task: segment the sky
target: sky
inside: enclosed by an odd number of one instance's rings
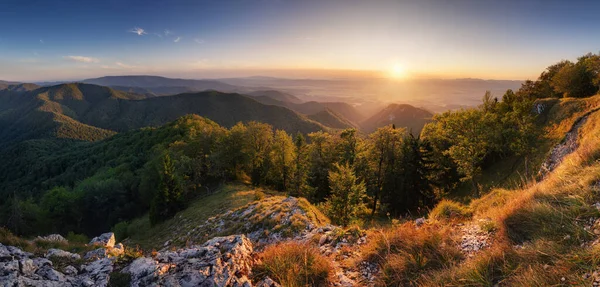
[[[0,80],[27,81],[74,80],[108,75],[147,74],[191,78],[208,78],[250,76],[256,75],[311,78],[328,77],[393,77],[512,79],[516,80],[535,79],[545,67],[562,59],[574,60],[585,53],[600,51],[600,40],[598,36],[600,1],[508,0],[501,1],[479,0],[172,0],[108,0],[100,1],[78,0],[1,0],[0,5]]]

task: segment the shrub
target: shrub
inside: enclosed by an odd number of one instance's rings
[[[111,272],[110,275],[109,283],[109,287],[123,287],[130,286],[131,279],[131,275],[127,273],[115,272]]]
[[[71,243],[76,243],[87,244],[90,240],[86,235],[82,234],[77,234],[71,231],[67,234],[66,239]]]
[[[123,221],[118,223],[112,228],[113,233],[114,231],[116,241],[121,241],[125,239],[129,236],[128,231],[129,224],[127,221]]]
[[[295,242],[288,242],[280,244],[268,246],[259,256],[261,261],[253,270],[257,278],[263,278],[267,276],[275,280],[283,286],[291,287],[310,286],[328,286],[329,280],[332,275],[332,266],[328,259],[322,256],[316,248],[308,245]]]
[[[471,214],[470,210],[466,207],[456,202],[449,200],[443,200],[438,203],[434,209],[430,212],[429,216],[430,218],[439,220],[446,219],[462,218],[470,216]]]

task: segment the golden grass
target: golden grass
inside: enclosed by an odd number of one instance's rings
[[[305,244],[294,242],[288,242],[269,246],[262,252],[258,256],[260,262],[253,267],[254,277],[259,280],[267,276],[278,282],[283,286],[290,287],[313,286],[329,286],[330,279],[333,275],[333,268],[330,261],[322,255],[315,247]]]
[[[424,275],[436,270],[448,268],[460,262],[463,258],[457,243],[453,238],[450,228],[440,225],[434,224],[416,228],[413,223],[406,223],[391,229],[375,231],[370,231],[368,243],[362,248],[363,259],[367,261],[377,263],[381,269],[376,284],[378,286],[417,286]]]
[[[410,268],[411,246],[425,247],[416,242],[433,242],[441,234],[447,237],[460,236],[460,232],[444,233],[438,230],[417,229],[411,232],[407,224],[383,233],[397,232],[403,234],[404,240],[392,245],[390,240],[375,240],[381,243],[369,243],[371,250],[368,260],[382,263],[382,285],[409,286],[496,286],[591,286],[592,279],[582,275],[600,269],[600,246],[588,247],[589,243],[599,237],[583,229],[590,219],[600,218],[600,212],[590,204],[600,201],[600,112],[593,112],[579,131],[578,149],[565,157],[560,165],[541,182],[527,182],[522,188],[513,190],[494,189],[484,196],[474,200],[467,206],[448,201],[444,201],[431,211],[430,218],[439,219],[452,218],[452,214],[461,214],[466,210],[471,211],[474,219],[486,218],[490,224],[490,230],[494,230],[491,247],[466,260],[451,260],[437,268]],[[586,99],[561,99],[549,110],[545,119],[547,140],[553,144],[559,143],[579,117],[600,106],[600,95]],[[433,254],[444,254],[445,245],[428,245],[436,250],[427,252]],[[443,220],[433,224],[441,224]]]
[[[441,201],[430,211],[429,216],[430,219],[442,220],[449,219],[463,219],[469,217],[471,214],[471,210],[460,203],[445,199]]]

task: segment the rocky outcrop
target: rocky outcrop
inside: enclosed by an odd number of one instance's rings
[[[63,250],[57,249],[49,249],[45,255],[46,258],[50,258],[55,257],[64,258],[72,260],[77,260],[81,259],[81,256],[78,254],[71,253]]]
[[[105,259],[91,262],[87,265],[81,266],[79,270],[72,266],[67,266],[61,271],[54,269],[52,261],[45,258],[34,257],[31,253],[25,252],[17,247],[0,245],[0,282],[2,286],[74,286],[108,286],[109,274],[113,271],[112,261]],[[47,255],[70,258],[74,258],[73,254],[62,250],[48,251]]]
[[[37,240],[42,241],[53,242],[57,242],[66,243],[69,241],[59,234],[49,234],[51,235],[43,236],[39,236],[35,239]]]
[[[189,248],[159,253],[153,258],[142,257],[137,259],[120,272],[131,274],[131,286],[249,286],[253,286],[248,278],[253,264],[252,254],[253,250],[252,243],[245,235],[234,235],[233,236],[213,238],[201,246],[193,246]]]
[[[231,236],[214,238],[199,246],[194,246],[174,251],[168,251],[156,254],[152,257],[142,257],[135,260],[119,272],[131,275],[131,286],[235,286],[252,287],[252,283],[248,277],[251,272],[254,260],[252,254],[254,249],[251,242],[245,235],[233,235]],[[0,286],[109,286],[110,276],[115,267],[113,258],[102,258],[90,261],[78,267],[70,265],[58,268],[53,265],[52,261],[45,258],[38,258],[16,247],[0,245]],[[47,258],[58,258],[70,260],[80,260],[80,255],[57,249],[50,249],[46,254]],[[259,286],[279,286],[267,277]],[[111,250],[123,250],[123,246],[118,244]],[[105,251],[109,248],[99,248]]]
[[[90,241],[89,245],[96,246],[98,246],[110,248],[114,247],[116,242],[115,238],[114,233],[110,232],[109,233],[105,233],[99,236],[94,238]]]

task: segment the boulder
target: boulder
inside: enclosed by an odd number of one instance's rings
[[[281,285],[276,282],[269,277],[266,277],[255,285],[255,287],[281,287]]]
[[[94,260],[106,258],[108,257],[108,252],[106,248],[100,248],[93,250],[86,253],[85,252],[84,259],[89,260]]]
[[[81,259],[81,256],[78,254],[71,253],[63,250],[57,249],[49,249],[45,255],[46,258],[56,257],[69,259],[73,260],[77,260]]]
[[[81,272],[72,266],[67,266],[60,271],[54,269],[52,262],[46,258],[34,257],[34,255],[23,251],[16,247],[0,245],[0,286],[36,286],[45,287],[62,286],[108,286],[109,275],[113,270],[112,262],[107,259],[103,259],[92,262],[82,268]],[[73,259],[78,257],[79,255],[56,249],[47,251],[46,256],[51,257],[55,256]]]
[[[66,243],[69,241],[59,234],[49,234],[51,235],[43,236],[39,236],[35,239],[37,240],[51,242],[57,242]]]
[[[110,248],[114,247],[115,243],[115,238],[114,233],[110,232],[109,233],[105,233],[99,236],[94,238],[90,241],[89,245],[98,246],[100,246]]]
[[[111,249],[110,250],[109,254],[112,256],[120,256],[124,254],[125,252],[125,248],[123,244],[122,243],[118,243]]]
[[[231,236],[214,238],[199,246],[193,246],[175,251],[169,251],[157,254],[155,259],[147,258],[138,258],[122,271],[130,274],[132,279],[131,286],[161,286],[165,285],[174,286],[253,286],[247,276],[250,274],[253,261],[252,255],[253,249],[251,241],[243,235],[233,235]]]

